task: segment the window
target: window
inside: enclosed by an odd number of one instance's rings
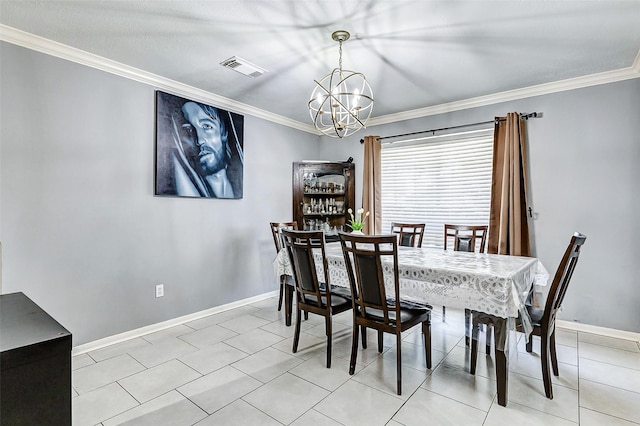
[[[489,129],[475,130],[448,135],[436,136],[382,144],[381,161],[382,173],[381,177],[382,203],[382,233],[390,232],[390,222],[415,223],[426,223],[423,247],[443,247],[444,224],[485,225],[489,224],[489,214],[491,187],[493,128]]]

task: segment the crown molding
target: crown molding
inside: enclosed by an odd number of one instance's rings
[[[640,49],[635,59],[634,63],[631,68],[638,74],[640,75]]]
[[[445,113],[521,99],[604,84],[616,82],[629,79],[640,78],[640,50],[633,65],[622,69],[548,83],[474,98],[407,111],[399,113],[376,117],[369,120],[368,127]]]
[[[238,113],[243,113],[292,128],[317,135],[322,135],[310,124],[304,123],[218,95],[151,73],[108,59],[4,25],[0,25],[0,40],[74,62],[146,84],[175,94],[213,104]],[[479,97],[370,118],[366,125],[370,127],[472,108],[486,106],[526,98],[626,80],[640,77],[640,50],[632,66],[622,69],[532,86]]]
[[[221,108],[253,116],[292,128],[311,133],[318,134],[313,125],[304,123],[218,95],[148,72],[47,39],[0,24],[0,40],[93,68],[146,84],[172,93],[192,99],[213,104]]]

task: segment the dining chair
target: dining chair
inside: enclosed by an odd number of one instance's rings
[[[276,256],[284,247],[280,231],[284,229],[289,230],[296,230],[298,229],[296,220],[289,222],[270,222],[270,226],[275,247],[276,251]],[[286,283],[286,277],[282,276],[280,278],[279,298],[278,305],[278,311],[281,310]]]
[[[479,252],[484,254],[486,243],[488,226],[484,225],[476,226],[462,225],[444,224],[444,249],[447,250],[449,241],[453,238],[453,244],[452,248],[457,251]]]
[[[555,325],[556,315],[561,306],[580,255],[581,248],[586,240],[586,236],[576,231],[571,239],[555,274],[543,308],[527,304],[526,308],[531,320],[533,328],[531,334],[527,336],[526,351],[532,353],[532,336],[539,336],[541,340],[541,347],[540,352],[542,373],[546,398],[553,399],[552,383],[549,368],[550,359],[554,376],[559,376],[555,339]],[[474,316],[473,321],[471,355],[471,374],[475,374],[475,366],[477,358],[477,326],[481,320]],[[518,331],[524,332],[521,321],[517,321],[516,327]]]
[[[425,223],[403,223],[391,222],[391,232],[398,235],[399,245],[401,246],[416,247],[420,248],[422,245],[425,227]]]
[[[324,233],[320,231],[294,231],[282,230],[284,241],[291,263],[296,292],[296,321],[293,344],[293,353],[297,353],[300,336],[301,315],[303,311],[323,316],[325,320],[325,330],[327,338],[326,367],[331,368],[332,328],[332,315],[352,309],[352,303],[350,299],[332,293],[329,278],[328,265],[325,254]],[[319,282],[316,266],[316,260],[314,252],[320,252],[323,273],[325,278],[324,282]]]
[[[431,306],[417,307],[403,307],[400,297],[398,259],[397,250],[399,238],[395,235],[361,236],[340,232],[339,235],[347,273],[351,289],[353,309],[353,322],[352,345],[349,372],[352,376],[355,371],[358,347],[359,329],[371,328],[378,331],[378,351],[383,352],[383,333],[391,333],[396,335],[397,394],[401,395],[402,388],[401,357],[401,333],[421,323],[424,337],[426,364],[427,368],[431,369],[431,343],[430,328]],[[384,278],[385,274],[392,274],[392,292],[388,293]],[[364,348],[367,335],[362,335]]]
[[[467,225],[462,225],[444,224],[444,250],[447,250],[448,243],[452,238],[453,248],[454,251],[458,251],[475,252],[477,248],[479,253],[485,253],[486,240],[487,236],[488,226],[482,225],[473,226]],[[465,308],[465,330],[468,331],[471,323],[471,311]],[[465,341],[467,346],[469,346],[469,337],[468,332],[465,332]],[[443,305],[442,310],[443,322],[445,319],[446,309]],[[487,348],[491,348],[488,339],[490,335],[488,332],[487,337]]]

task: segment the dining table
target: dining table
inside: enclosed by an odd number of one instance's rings
[[[482,315],[485,322],[492,323],[494,330],[498,403],[503,406],[507,405],[508,383],[508,342],[510,330],[514,330],[518,318],[526,337],[533,327],[525,304],[534,285],[545,286],[550,275],[538,258],[447,250],[439,248],[418,248],[398,246],[398,262],[400,293],[400,300],[422,304],[439,305],[455,308],[470,309],[474,315]],[[340,242],[325,243],[325,255],[327,259],[330,285],[351,288]],[[273,263],[275,275],[289,284],[285,293],[285,323],[291,325],[292,300],[294,291],[291,266],[287,252],[285,248],[278,253]],[[383,263],[385,286],[390,290],[394,287],[392,263]],[[315,252],[318,280],[327,283],[322,266],[321,251]],[[467,326],[466,336],[471,336],[470,326]]]

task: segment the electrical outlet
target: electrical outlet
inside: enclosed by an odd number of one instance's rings
[[[155,290],[156,298],[163,297],[164,295],[164,286],[163,284],[159,284],[158,286],[157,284]]]

